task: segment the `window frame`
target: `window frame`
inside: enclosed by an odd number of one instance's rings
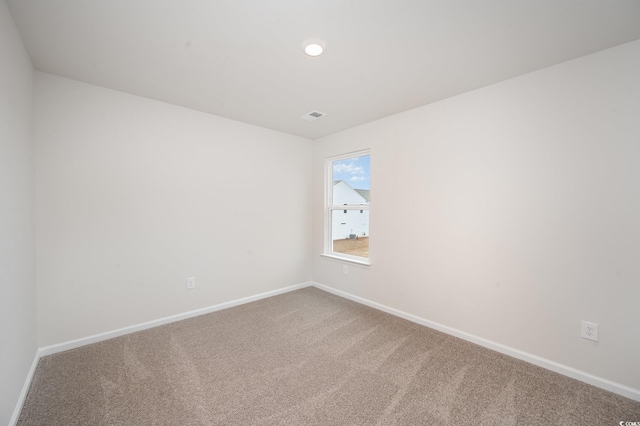
[[[329,258],[365,266],[371,266],[371,246],[369,246],[369,257],[367,258],[333,251],[332,215],[334,211],[344,211],[348,210],[365,211],[371,211],[371,200],[369,204],[347,205],[333,205],[333,162],[351,158],[371,155],[370,149],[366,149],[326,158],[324,167],[325,173],[325,189],[324,212],[324,248],[322,256]],[[371,217],[369,212],[369,233],[368,237],[370,238]]]

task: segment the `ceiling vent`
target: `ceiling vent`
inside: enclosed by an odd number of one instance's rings
[[[313,121],[318,119],[326,115],[327,114],[317,111],[312,111],[300,117],[302,119],[308,121]]]

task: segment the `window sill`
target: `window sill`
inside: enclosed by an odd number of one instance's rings
[[[330,259],[353,264],[360,266],[369,267],[371,266],[371,262],[368,260],[358,260],[344,257],[331,254],[322,253],[321,256]]]

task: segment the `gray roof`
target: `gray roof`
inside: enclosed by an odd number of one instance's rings
[[[368,204],[370,201],[370,190],[360,189],[355,189],[355,191],[359,193],[366,201]]]
[[[343,180],[335,180],[337,181],[333,181],[334,186],[342,182],[343,182],[348,186],[353,189],[366,200],[367,203],[370,203],[370,190],[360,189],[356,189],[352,187],[349,183]]]

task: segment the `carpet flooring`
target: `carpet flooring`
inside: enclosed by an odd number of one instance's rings
[[[21,425],[445,425],[617,425],[622,421],[640,421],[640,403],[376,310],[310,287],[240,306],[116,338],[41,358],[17,424]]]

